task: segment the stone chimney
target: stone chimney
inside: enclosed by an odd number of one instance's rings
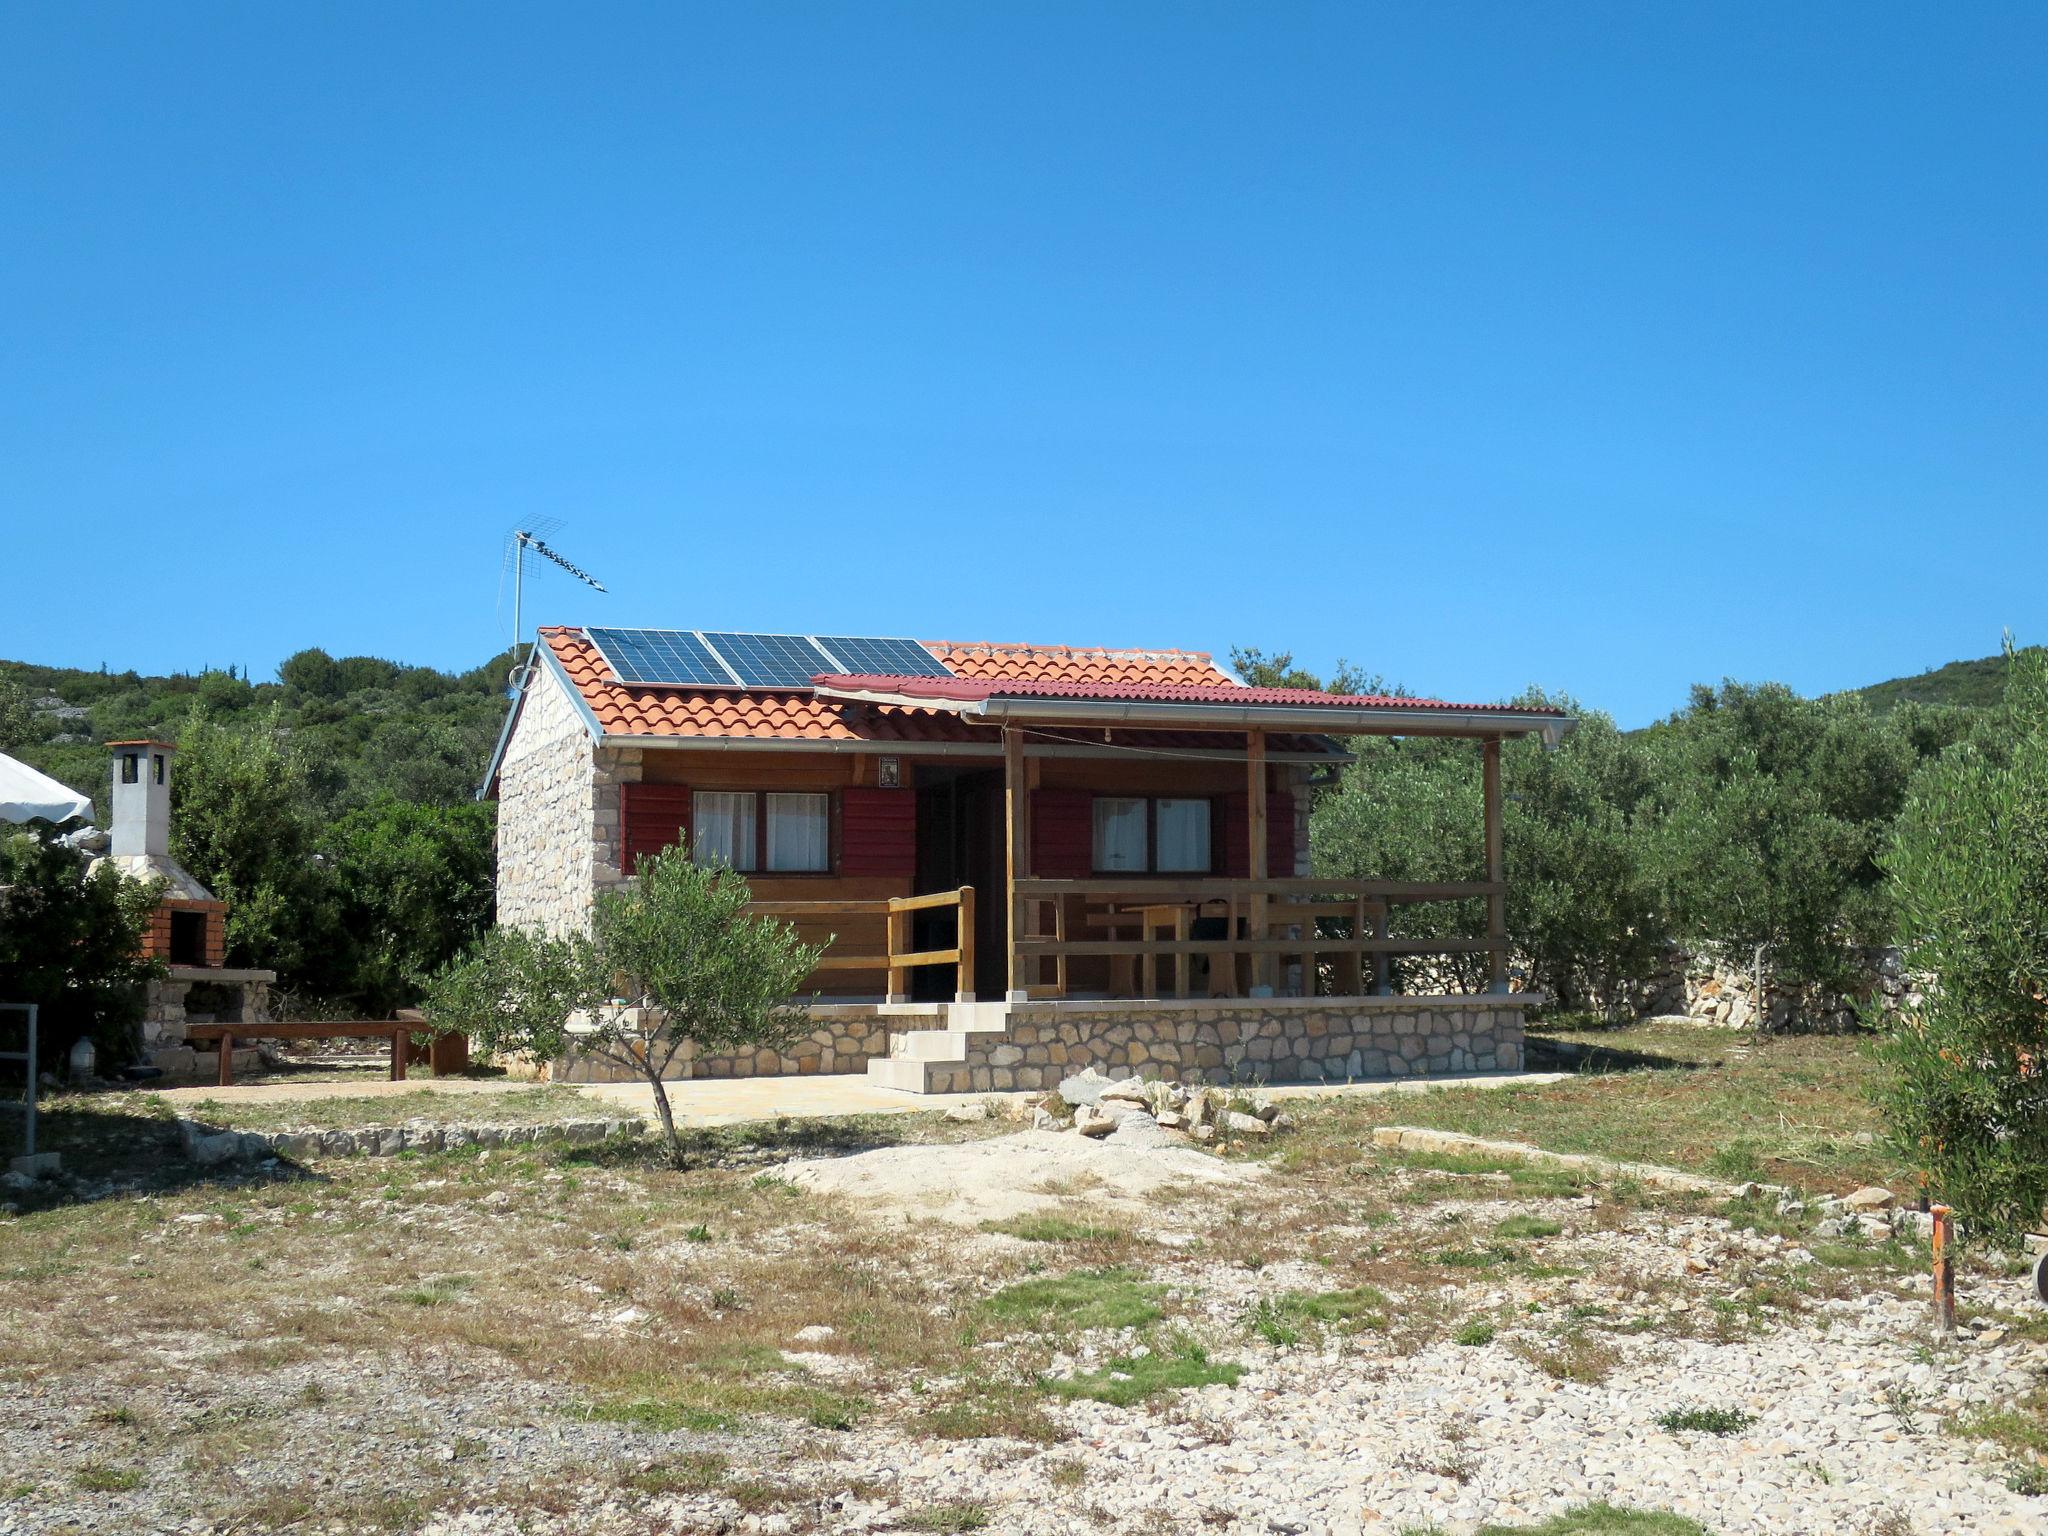
[[[131,878],[162,881],[162,893],[144,938],[144,953],[187,971],[221,967],[225,950],[225,906],[171,857],[169,849],[171,761],[176,749],[169,743],[143,740],[112,742],[112,822],[107,860]]]
[[[110,854],[118,858],[169,859],[170,764],[176,748],[167,743],[144,740],[108,743],[113,754]]]

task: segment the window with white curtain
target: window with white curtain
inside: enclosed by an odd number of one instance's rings
[[[720,864],[737,871],[750,872],[756,868],[756,839],[755,796],[749,793],[697,791],[692,795],[693,857],[700,864]]]
[[[829,870],[829,796],[822,793],[768,793],[766,798],[766,870],[780,872],[821,872]]]
[[[1144,798],[1096,797],[1093,802],[1093,857],[1095,870],[1105,872],[1142,872],[1148,869],[1148,803]]]
[[[1156,844],[1155,869],[1161,872],[1208,872],[1211,866],[1211,821],[1210,802],[1205,799],[1176,799],[1162,798],[1155,801]]]

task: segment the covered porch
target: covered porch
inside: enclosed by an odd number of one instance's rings
[[[934,865],[921,858],[917,894],[876,903],[887,945],[881,952],[827,954],[824,967],[887,972],[886,1001],[1094,1001],[1391,997],[1399,958],[1480,963],[1483,994],[1509,991],[1501,778],[1501,742],[1516,735],[1558,740],[1572,723],[1559,713],[1270,688],[1037,689],[959,679],[820,677],[821,698],[949,712],[1000,741],[1000,774],[985,768],[967,820],[944,831],[969,851],[965,858]],[[1481,763],[1484,865],[1467,880],[1429,884],[1310,876],[1306,869],[1307,737],[1322,741],[1321,765],[1348,760],[1329,739],[1364,734],[1470,738]],[[1151,786],[1186,781],[1188,794],[1229,795],[1181,869],[1105,868],[1104,811],[1150,805],[1155,829],[1167,800],[1145,799],[1115,752],[1145,764]],[[1466,903],[1483,913],[1483,927],[1458,937],[1402,937],[1401,912],[1431,903]],[[759,909],[809,926],[829,923],[831,903],[763,903]],[[931,890],[932,875],[979,878]],[[1200,732],[1199,751],[1148,745],[1187,741]],[[1274,815],[1300,818],[1300,828],[1273,826]],[[1033,825],[1057,810],[1060,828]]]

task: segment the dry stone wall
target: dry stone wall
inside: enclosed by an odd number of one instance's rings
[[[970,1036],[959,1091],[1037,1090],[1055,1087],[1062,1079],[1092,1066],[1115,1077],[1134,1073],[1188,1083],[1313,1083],[1521,1069],[1524,999],[1458,998],[1295,1000],[1124,1004],[1015,1004],[1005,1033]]]
[[[1863,1026],[1862,1007],[1873,1003],[1882,1014],[1919,1006],[1921,985],[1905,971],[1898,949],[1872,946],[1847,952],[1859,980],[1847,996],[1805,986],[1769,985],[1760,1007],[1753,962],[1747,957],[1708,950],[1696,952],[1674,950],[1636,1011],[1639,1016],[1682,1015],[1704,1024],[1772,1031],[1847,1032]]]

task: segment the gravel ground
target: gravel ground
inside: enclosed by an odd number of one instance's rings
[[[437,1154],[366,1172],[358,1159],[325,1163],[302,1211],[255,1180],[223,1217],[215,1192],[176,1191],[106,1202],[100,1243],[77,1210],[0,1221],[5,1335],[34,1366],[0,1367],[0,1532],[428,1532],[448,1536],[638,1536],[652,1532],[1203,1530],[1297,1536],[1526,1525],[1591,1500],[1689,1515],[1717,1534],[2035,1533],[2048,1526],[2048,1499],[2010,1491],[2014,1455],[1946,1426],[2048,1389],[2048,1330],[2021,1310],[2021,1282],[1985,1271],[1966,1277],[1966,1300],[2010,1308],[1940,1346],[1928,1336],[1925,1280],[1868,1239],[1830,1248],[1790,1220],[1747,1231],[1690,1200],[1409,1166],[1359,1150],[1353,1164],[1143,1191],[1092,1207],[1084,1187],[1055,1207],[1073,1216],[1150,1210],[1127,1236],[1072,1245],[918,1222],[738,1171],[690,1173]],[[799,1298],[777,1314],[780,1380],[858,1391],[865,1405],[851,1429],[753,1411],[718,1424],[591,1416],[590,1351],[629,1344],[687,1374],[721,1323],[720,1276],[806,1275],[862,1243],[846,1283],[886,1288],[923,1275],[933,1337],[957,1332],[1001,1286],[1105,1266],[1153,1286],[1164,1320],[1120,1330],[981,1326],[959,1351],[914,1368],[870,1358],[857,1341],[864,1303],[806,1329]],[[1032,1383],[1135,1370],[1191,1340],[1243,1375],[1122,1405],[1046,1393]],[[413,1297],[412,1315],[447,1322],[371,1343],[394,1304],[377,1264],[434,1241],[470,1257],[475,1291]],[[124,1319],[121,1270],[231,1279],[248,1298],[186,1329],[158,1309],[147,1327]],[[917,1426],[931,1403],[999,1391],[1029,1396],[1042,1438],[938,1438]],[[637,1237],[606,1253],[563,1227],[595,1201],[643,1209]],[[1379,1296],[1369,1320],[1287,1313],[1288,1302],[1370,1284]],[[679,1201],[717,1185],[736,1206],[719,1243]],[[493,1290],[549,1236],[570,1244],[523,1292]],[[1727,1434],[1659,1427],[1661,1415],[1698,1408],[1734,1410]],[[47,1320],[13,1310],[21,1296],[61,1282],[70,1288]],[[547,1330],[537,1352],[509,1315],[532,1297]],[[958,1148],[918,1148],[930,1185]],[[58,1328],[67,1346],[34,1354],[38,1335]]]

